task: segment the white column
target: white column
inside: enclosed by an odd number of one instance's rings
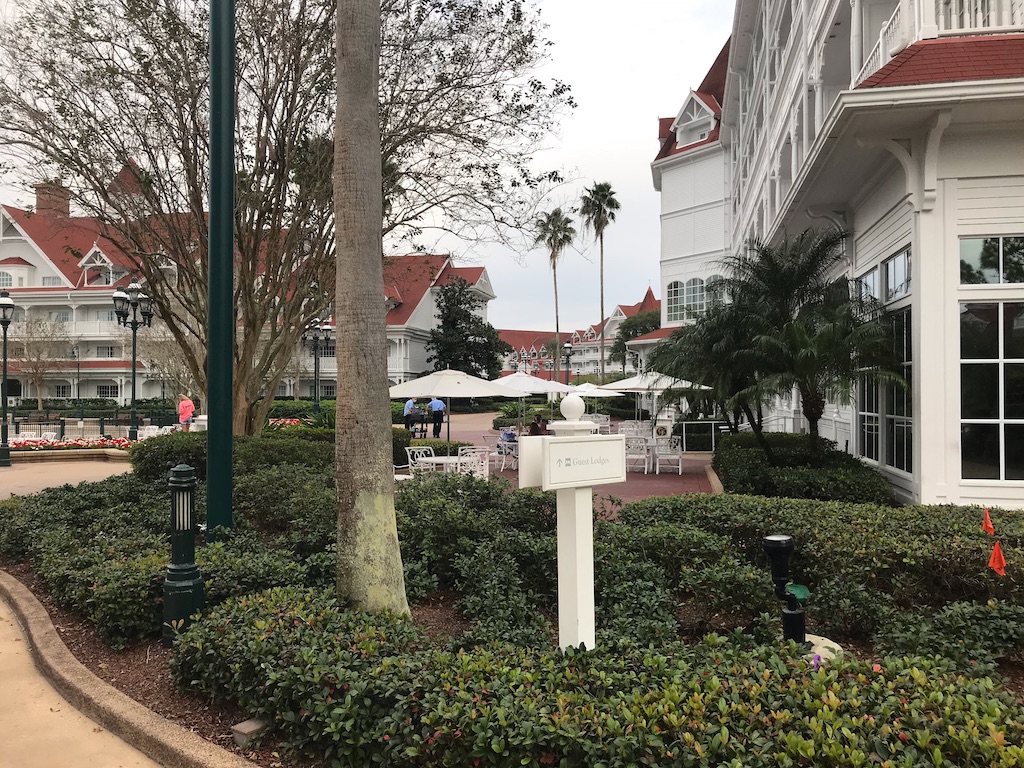
[[[561,648],[585,646],[589,649],[595,648],[595,614],[593,536],[593,501],[591,487],[560,489],[556,491],[557,507],[558,605],[559,629],[559,644]]]
[[[850,0],[851,4],[851,39],[850,43],[851,79],[856,78],[858,74],[863,66],[863,22],[861,4],[861,0]]]

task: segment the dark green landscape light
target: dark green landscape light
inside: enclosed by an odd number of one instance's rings
[[[168,486],[171,494],[171,560],[164,583],[163,629],[162,636],[164,646],[170,648],[176,635],[188,626],[190,616],[205,607],[205,590],[203,578],[195,561],[196,524],[194,499],[197,482],[194,468],[183,463],[171,469]]]
[[[790,577],[789,560],[796,546],[792,535],[774,534],[763,537],[762,545],[770,563],[772,580],[775,586],[775,595],[786,602],[783,612],[783,640],[792,640],[802,644],[806,642],[805,617],[797,596],[787,588]]]
[[[7,366],[8,360],[7,342],[8,338],[8,328],[14,316],[15,304],[8,291],[4,290],[0,292],[0,328],[2,328],[2,378],[0,378],[0,408],[2,408],[2,421],[0,421],[0,467],[11,467],[10,449],[8,442],[7,400],[9,387]]]

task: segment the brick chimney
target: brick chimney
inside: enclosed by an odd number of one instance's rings
[[[35,208],[37,213],[44,214],[70,216],[70,191],[62,185],[60,178],[40,183],[34,186],[36,193],[36,203]]]

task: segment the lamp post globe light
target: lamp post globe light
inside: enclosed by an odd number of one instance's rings
[[[0,408],[2,408],[2,424],[0,424],[0,467],[11,467],[10,451],[8,440],[8,425],[7,406],[8,384],[8,328],[14,316],[15,305],[7,290],[1,290],[0,295],[0,327],[2,327],[2,378],[0,378]]]
[[[126,290],[119,289],[113,293],[113,301],[118,323],[132,331],[131,386],[131,412],[128,439],[135,442],[138,438],[138,422],[136,408],[137,331],[141,327],[148,327],[152,325],[153,311],[152,299],[142,292],[142,287],[134,277]]]
[[[326,342],[330,337],[330,327],[318,319],[314,319],[302,334],[302,342],[311,349],[314,360],[314,398],[313,411],[314,417],[320,413],[320,363],[321,341]]]
[[[566,371],[565,384],[570,385],[570,374],[571,358],[574,353],[572,343],[568,341],[564,343],[562,348]]]

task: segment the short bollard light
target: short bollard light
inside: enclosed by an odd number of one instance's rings
[[[203,578],[195,561],[196,524],[194,499],[197,482],[194,468],[184,464],[171,468],[168,486],[171,493],[171,559],[164,584],[163,628],[162,637],[164,647],[171,647],[176,635],[188,626],[190,616],[205,607],[205,591]]]
[[[786,602],[783,612],[783,640],[793,640],[801,644],[806,644],[805,615],[799,601],[798,593],[808,594],[806,588],[799,585],[787,586],[790,579],[789,561],[795,547],[794,539],[791,535],[774,534],[763,537],[762,545],[770,563],[772,580],[775,586],[775,592],[778,598]]]

